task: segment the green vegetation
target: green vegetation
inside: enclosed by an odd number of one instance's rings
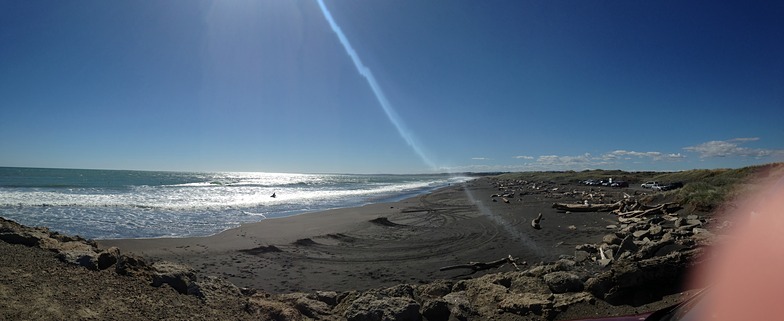
[[[661,193],[660,197],[676,201],[693,210],[706,212],[712,210],[728,199],[735,195],[740,188],[751,185],[767,177],[784,175],[784,163],[773,163],[764,165],[746,167],[738,169],[704,169],[675,172],[626,172],[618,170],[599,170],[547,172],[531,172],[511,173],[499,175],[499,179],[514,180],[541,181],[557,184],[578,183],[590,179],[606,179],[611,178],[615,181],[628,181],[631,187],[639,187],[640,183],[647,181],[656,181],[662,183],[683,182],[685,187]]]
[[[586,170],[581,172],[571,171],[526,172],[510,173],[497,176],[501,179],[551,182],[556,184],[577,183],[590,179],[605,179],[612,178],[617,181],[625,181],[631,184],[642,182],[649,177],[660,173],[657,172],[627,172],[619,170]]]
[[[675,173],[671,176],[663,176],[661,180],[676,180],[686,183],[684,188],[667,192],[673,194],[678,202],[690,206],[695,210],[704,211],[709,211],[715,208],[723,202],[735,196],[744,186],[753,185],[761,180],[771,176],[784,174],[784,163],[774,163],[757,166],[753,166],[737,169],[695,170]]]

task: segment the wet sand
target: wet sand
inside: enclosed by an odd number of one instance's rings
[[[117,246],[124,252],[132,252],[156,260],[167,260],[190,265],[202,274],[222,277],[241,287],[248,287],[275,293],[321,290],[342,291],[386,287],[402,283],[421,283],[439,279],[474,277],[487,273],[507,271],[514,269],[509,266],[468,275],[465,270],[438,271],[440,267],[471,262],[489,262],[511,255],[529,263],[555,260],[561,255],[572,255],[577,244],[600,242],[608,224],[617,224],[617,218],[608,213],[563,213],[551,208],[553,202],[566,201],[559,192],[551,192],[554,187],[562,191],[588,189],[582,186],[550,186],[530,187],[505,203],[498,197],[494,203],[491,195],[499,193],[497,182],[491,178],[480,178],[464,184],[447,187],[432,193],[392,203],[382,203],[353,208],[338,209],[246,224],[213,236],[196,238],[103,240],[98,242],[101,247]],[[540,213],[544,214],[540,230],[532,229],[530,222]]]

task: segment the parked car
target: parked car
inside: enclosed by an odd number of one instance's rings
[[[587,185],[591,186],[600,184],[598,182],[598,181],[591,179],[589,179],[582,182],[585,185]]]
[[[658,186],[659,184],[658,182],[654,181],[649,181],[642,184],[641,185],[642,188],[652,188],[654,186]]]
[[[683,187],[683,183],[681,182],[674,182],[668,184],[656,186],[657,187],[651,187],[655,190],[665,191],[670,190],[678,189]]]
[[[625,187],[629,187],[629,186],[628,182],[622,181],[615,181],[609,186],[613,187],[617,187],[620,188]]]

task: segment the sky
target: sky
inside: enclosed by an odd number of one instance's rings
[[[699,168],[730,168],[784,161],[784,16],[784,1],[357,1],[269,1],[86,1],[0,1],[0,166],[198,171],[249,171],[315,173],[406,173],[609,169],[666,171]]]

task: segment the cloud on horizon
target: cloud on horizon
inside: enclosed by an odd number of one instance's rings
[[[758,136],[749,138],[737,138],[721,141],[710,141],[697,145],[682,148],[687,151],[698,153],[700,158],[725,157],[764,157],[774,155],[784,155],[784,150],[765,149],[741,147],[742,144],[759,140]]]
[[[620,150],[616,150],[609,153],[604,154],[602,157],[607,160],[624,159],[631,159],[631,157],[644,158],[650,158],[655,161],[662,160],[676,160],[686,158],[686,156],[679,153],[671,153],[667,154],[660,152],[643,152]]]
[[[654,162],[666,162],[670,164],[676,164],[684,161],[689,157],[681,153],[670,153],[655,151],[638,151],[618,149],[597,156],[587,153],[576,155],[542,155],[537,157],[524,155],[514,156],[511,158],[524,161],[517,164],[500,164],[496,165],[476,164],[442,168],[446,170],[461,171],[528,171],[551,170],[580,170],[615,167],[622,168],[628,168],[631,163],[643,170],[646,163],[653,167]],[[758,141],[759,137],[747,137],[720,141],[711,141],[696,145],[681,148],[688,152],[698,153],[700,158],[737,156],[759,158],[769,156],[784,156],[784,150],[741,147],[741,145],[750,142]],[[491,160],[491,158],[481,157],[475,157],[471,160],[480,161]]]
[[[599,156],[594,156],[589,153],[575,156],[543,155],[538,157],[535,163],[538,165],[564,167],[569,167],[582,166],[586,168],[601,166],[616,165],[626,160],[649,158],[652,161],[676,161],[687,157],[680,153],[665,153],[653,151],[648,152],[644,152],[621,150],[616,150],[611,152],[605,153]]]
[[[597,165],[603,163],[605,163],[603,159],[598,159],[594,157],[589,153],[584,154],[575,156],[569,156],[547,155],[539,156],[535,162],[541,165],[558,166],[586,165]]]

